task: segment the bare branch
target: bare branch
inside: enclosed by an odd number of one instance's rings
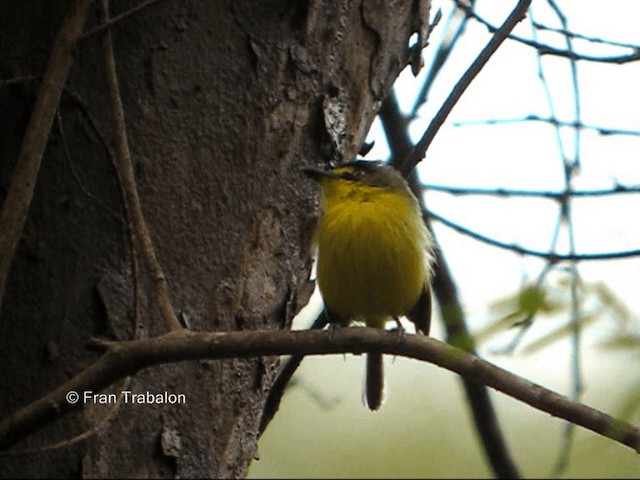
[[[623,64],[640,60],[640,47],[635,45],[623,44],[617,44],[614,42],[605,42],[611,45],[623,47],[632,49],[633,51],[626,55],[596,56],[583,54],[579,54],[571,50],[563,50],[515,35],[509,35],[510,39],[531,47],[535,48],[540,55],[551,55],[565,58],[573,60],[581,60],[595,62],[617,64]],[[497,31],[497,28],[479,15],[460,0],[454,0],[458,8],[464,11],[469,17],[473,18],[485,26],[491,32]],[[580,37],[576,35],[570,35],[567,33],[568,36]]]
[[[413,169],[424,157],[431,143],[442,125],[466,89],[507,37],[517,23],[523,19],[532,0],[519,0],[516,6],[499,29],[494,34],[491,39],[459,80],[443,104],[434,117],[421,139],[416,145],[411,153],[401,162],[400,171],[405,174]]]
[[[416,117],[418,111],[426,102],[431,88],[447,62],[459,41],[463,36],[470,16],[464,15],[454,6],[453,6],[443,27],[446,33],[441,40],[432,53],[432,61],[426,77],[417,95],[409,117],[412,119]],[[476,0],[470,0],[470,7],[474,6]]]
[[[85,22],[86,13],[88,2],[84,0],[74,0],[54,43],[48,65],[42,81],[25,134],[18,159],[0,216],[0,305],[1,305],[15,249],[20,238],[32,199],[39,169],[51,128],[68,73],[73,62],[73,48]]]
[[[428,216],[453,229],[462,234],[491,245],[523,255],[533,256],[545,259],[553,263],[564,261],[591,261],[608,260],[635,257],[640,256],[640,249],[626,250],[621,251],[573,254],[561,254],[550,251],[540,251],[531,249],[514,244],[505,243],[481,234],[462,226],[443,217],[430,210]]]
[[[509,372],[460,349],[428,337],[408,334],[400,337],[396,333],[374,328],[344,328],[330,333],[325,331],[253,331],[218,333],[195,333],[184,330],[176,331],[151,339],[113,343],[106,353],[93,364],[43,397],[19,410],[0,423],[0,448],[6,449],[29,434],[81,406],[84,392],[98,392],[118,380],[151,366],[181,361],[205,359],[240,358],[279,355],[309,355],[376,352],[421,360],[455,372],[475,383],[487,385],[550,415],[562,418],[627,446],[640,453],[640,429],[581,403],[573,402],[561,395]],[[81,401],[71,404],[65,400],[69,391],[78,392]]]
[[[112,27],[112,26],[152,5],[161,1],[162,0],[147,0],[115,17],[114,17],[94,28],[84,33],[79,37],[79,42],[88,38],[106,30]]]
[[[462,195],[475,195],[505,197],[525,197],[544,198],[559,201],[567,196],[566,192],[542,190],[526,190],[506,188],[494,188],[454,187],[448,186],[422,183],[420,186],[421,190],[442,192],[457,196]],[[593,197],[608,196],[622,194],[640,194],[640,185],[629,186],[618,184],[611,188],[587,190],[573,190],[569,193],[572,198],[583,197]]]
[[[583,40],[591,43],[624,48],[635,50],[640,49],[640,44],[634,44],[604,39],[586,35],[571,31],[565,28],[556,28],[534,21],[532,23],[537,30],[557,33],[570,38]]]
[[[463,121],[451,122],[451,125],[456,127],[480,125],[491,125],[508,124],[526,122],[542,122],[557,127],[569,127],[584,130],[594,131],[603,136],[612,136],[616,135],[631,136],[640,136],[640,130],[622,129],[603,127],[585,124],[581,122],[569,122],[560,120],[554,117],[543,117],[535,114],[531,114],[526,116],[518,118],[488,119],[473,121]]]

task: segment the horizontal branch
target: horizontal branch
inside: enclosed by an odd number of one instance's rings
[[[336,331],[257,331],[218,333],[196,333],[185,331],[176,331],[148,340],[106,343],[107,351],[92,365],[45,396],[14,413],[0,423],[0,448],[5,449],[24,437],[81,405],[82,401],[71,404],[66,401],[68,392],[80,392],[102,390],[119,379],[155,365],[190,360],[266,356],[271,355],[307,355],[376,352],[407,357],[429,362],[457,373],[474,382],[494,388],[535,408],[578,425],[628,446],[640,453],[640,429],[585,405],[572,401],[561,395],[524,379],[466,352],[432,338],[407,334],[403,336],[375,328],[344,328]]]
[[[640,256],[640,249],[625,250],[608,252],[580,253],[561,254],[550,251],[543,251],[530,249],[516,244],[509,244],[481,234],[449,220],[429,210],[428,217],[441,223],[446,226],[455,230],[462,234],[496,247],[511,251],[518,254],[542,258],[550,262],[555,263],[565,261],[597,261],[618,259],[636,257]]]
[[[541,31],[546,31],[555,33],[574,39],[584,40],[584,41],[601,45],[624,48],[634,50],[640,50],[640,44],[635,44],[600,38],[586,35],[563,28],[553,27],[546,25],[536,21],[532,21],[534,28]]]
[[[563,201],[568,198],[587,197],[596,197],[623,194],[640,194],[640,185],[629,186],[617,184],[610,188],[603,189],[583,190],[572,190],[568,192],[543,190],[526,190],[506,188],[495,188],[455,187],[440,185],[421,183],[420,186],[422,190],[448,193],[454,195],[481,195],[503,197],[528,197],[543,198],[560,201]]]
[[[452,126],[457,127],[500,125],[535,122],[547,124],[556,127],[565,127],[579,130],[592,131],[603,136],[631,136],[633,137],[640,136],[640,130],[635,129],[633,130],[629,129],[613,128],[587,124],[577,121],[564,121],[554,117],[545,117],[534,114],[530,114],[525,116],[512,118],[486,118],[477,120],[459,121],[450,122]]]

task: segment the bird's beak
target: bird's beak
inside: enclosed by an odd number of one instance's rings
[[[323,178],[327,178],[332,176],[331,172],[318,168],[310,167],[301,169],[305,174],[317,182]]]

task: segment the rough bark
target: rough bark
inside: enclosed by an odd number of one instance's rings
[[[308,298],[309,248],[315,192],[300,173],[300,166],[355,156],[391,82],[409,59],[407,46],[416,24],[417,1],[169,1],[164,0],[113,25],[117,69],[142,207],[179,316],[193,330],[221,331],[288,328],[293,315]],[[83,40],[76,46],[75,59],[42,163],[27,222],[12,265],[0,314],[0,415],[6,415],[42,395],[96,358],[85,346],[91,336],[128,340],[134,336],[132,264],[121,194],[112,161],[112,128],[99,33]],[[129,391],[185,393],[185,405],[121,405],[106,426],[89,439],[70,446],[25,457],[1,457],[0,476],[178,477],[242,477],[256,454],[256,437],[261,411],[279,359],[269,358],[189,362],[147,369],[130,380]],[[0,2],[0,80],[16,79],[0,88],[0,201],[5,198],[31,108],[56,35],[70,3],[14,0]],[[107,414],[106,405],[89,405],[18,444],[17,449],[51,444],[87,430]],[[143,269],[142,336],[154,336],[164,331]],[[112,17],[135,6],[135,2],[114,1]],[[98,15],[92,5],[86,30],[96,26]]]

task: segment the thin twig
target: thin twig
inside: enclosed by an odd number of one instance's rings
[[[143,214],[137,189],[127,137],[125,118],[117,79],[116,68],[110,31],[106,30],[103,39],[107,80],[112,114],[115,125],[116,147],[115,163],[120,182],[125,194],[125,207],[131,220],[131,226],[141,247],[142,252],[154,282],[156,300],[166,327],[170,330],[177,330],[182,328],[173,308],[165,277],[156,255],[150,233]],[[103,23],[108,21],[108,0],[101,0],[101,13]]]
[[[62,26],[54,43],[48,65],[42,81],[25,134],[18,159],[0,216],[0,306],[2,301],[15,250],[22,233],[31,202],[43,154],[47,144],[51,128],[67,76],[73,62],[73,48],[85,22],[88,1],[84,0],[75,0],[64,20]]]
[[[444,225],[457,231],[460,233],[493,246],[514,252],[518,254],[542,258],[555,263],[563,261],[599,261],[635,257],[640,256],[640,249],[624,250],[620,251],[573,254],[561,254],[550,251],[541,251],[531,249],[514,244],[509,244],[489,237],[462,226],[445,218],[437,214],[433,211],[429,210],[428,215],[431,219],[435,219]]]
[[[0,80],[0,89],[3,88],[8,87],[12,85],[17,85],[32,82],[39,80],[39,77],[35,76],[22,76],[20,77],[15,77],[3,80]]]
[[[73,178],[83,194],[92,200],[97,205],[112,217],[118,220],[122,220],[122,216],[117,213],[86,188],[83,182],[75,168],[67,140],[66,132],[64,126],[61,110],[59,108],[56,114],[56,122],[58,131],[60,136],[64,154],[69,169]]]
[[[434,117],[421,139],[415,146],[413,150],[400,164],[400,170],[404,175],[411,171],[424,157],[431,143],[442,125],[467,88],[520,20],[524,17],[532,0],[519,0],[515,8],[496,32],[471,65],[456,84],[447,98]]]
[[[560,49],[515,35],[509,35],[510,39],[531,47],[535,48],[540,55],[548,55],[566,58],[574,60],[580,60],[603,63],[618,64],[623,64],[633,62],[640,60],[640,47],[633,45],[619,45],[626,48],[630,48],[634,51],[626,55],[596,56],[581,54],[572,51]],[[495,32],[497,28],[480,16],[466,5],[460,0],[454,0],[457,6],[467,14],[485,26],[489,32]]]
[[[562,121],[554,116],[544,117],[534,114],[530,114],[523,117],[515,118],[490,119],[463,121],[455,121],[450,124],[455,127],[462,127],[480,125],[493,125],[532,122],[540,122],[559,127],[567,127],[593,131],[603,136],[612,136],[616,135],[631,136],[640,136],[640,130],[623,129],[603,127],[594,125],[585,124],[581,122],[574,122]]]
[[[6,449],[31,433],[84,404],[86,391],[90,402],[92,392],[98,392],[121,378],[156,365],[192,360],[234,358],[253,358],[261,356],[290,355],[310,355],[376,352],[407,357],[431,363],[459,374],[477,384],[483,384],[547,413],[569,421],[629,447],[640,453],[640,429],[630,424],[583,404],[571,401],[566,397],[520,377],[462,350],[429,337],[407,334],[399,341],[397,333],[369,327],[345,328],[333,332],[319,331],[257,331],[198,333],[183,330],[169,333],[155,338],[123,342],[111,342],[107,351],[94,363],[77,375],[38,400],[24,407],[0,422],[0,449]],[[66,400],[69,391],[79,394],[79,401],[71,404]]]
[[[568,263],[571,276],[571,315],[570,319],[571,327],[571,359],[572,373],[571,400],[579,401],[582,391],[582,380],[580,347],[581,331],[581,315],[578,289],[579,275],[577,262],[573,260]],[[560,204],[560,219],[566,227],[569,246],[569,254],[576,254],[574,226],[572,211],[572,185],[573,179],[581,164],[580,156],[581,130],[575,126],[571,128],[574,134],[573,143],[573,156],[571,160],[567,159],[563,148],[559,145],[559,152],[562,158],[564,170],[565,195]],[[572,423],[567,423],[564,430],[563,444],[553,472],[558,475],[566,469],[574,437],[575,428]],[[576,59],[569,57],[574,113],[573,123],[577,125],[582,122],[580,96]],[[569,31],[566,15],[555,1],[548,0],[548,4],[559,20],[564,31]],[[574,53],[572,38],[565,33],[565,42],[567,51]]]
[[[634,44],[626,42],[620,42],[586,35],[571,31],[563,27],[561,28],[552,27],[538,22],[533,21],[532,24],[536,30],[552,32],[557,33],[570,38],[582,40],[592,43],[635,50],[640,50],[640,44]]]
[[[106,22],[101,23],[100,25],[84,33],[79,37],[79,42],[93,36],[110,28],[115,24],[118,23],[136,13],[163,0],[148,0],[126,11],[119,15],[110,19]]]
[[[451,186],[421,183],[420,188],[425,191],[433,191],[446,193],[457,196],[464,195],[494,196],[499,197],[528,197],[548,199],[559,201],[566,197],[567,193],[561,191],[539,190],[528,190],[505,188],[487,188],[465,187],[451,187]],[[640,194],[640,185],[629,186],[617,184],[611,188],[587,190],[572,190],[570,194],[572,198],[585,197],[593,197],[608,196],[622,194]]]
[[[432,60],[426,77],[417,95],[409,116],[411,119],[415,118],[420,107],[426,103],[428,98],[429,92],[450,56],[458,42],[465,32],[469,17],[470,16],[464,15],[453,5],[445,23],[442,28],[441,38],[435,50],[432,54]],[[471,0],[469,5],[472,9],[476,0]]]

